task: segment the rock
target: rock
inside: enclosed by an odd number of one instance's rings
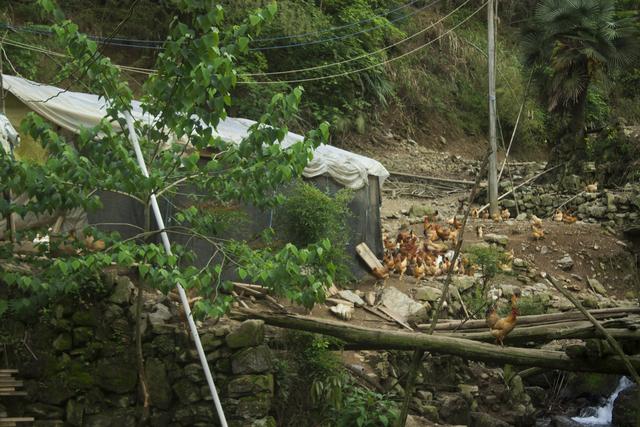
[[[242,418],[247,419],[261,418],[267,416],[271,408],[271,401],[272,395],[268,393],[258,393],[254,395],[245,397],[239,399],[237,408],[236,409],[236,415]]]
[[[526,269],[528,266],[527,262],[524,259],[520,258],[514,258],[512,262],[513,266],[513,267],[521,269]]]
[[[463,292],[471,288],[475,285],[476,281],[474,277],[469,276],[465,275],[454,275],[451,280],[453,285],[457,288],[459,292]]]
[[[231,361],[232,372],[237,375],[240,374],[257,374],[267,372],[272,369],[272,357],[269,348],[263,345],[255,347],[247,348],[233,355]]]
[[[440,418],[450,424],[467,425],[469,424],[470,416],[470,409],[466,400],[461,396],[457,394],[447,393],[441,393],[438,397],[438,401],[440,404],[439,414]]]
[[[116,280],[116,285],[113,292],[109,298],[109,301],[116,304],[129,304],[131,300],[132,294],[135,287],[129,278],[125,276],[119,276]]]
[[[175,342],[173,336],[169,335],[158,335],[153,338],[152,343],[152,347],[156,349],[160,354],[165,355],[172,355],[175,351]],[[210,350],[206,347],[204,347],[205,343],[205,338],[209,335],[202,335],[202,343],[205,351]]]
[[[477,385],[464,384],[460,384],[459,383],[458,388],[467,401],[472,402],[477,395],[478,395],[479,389]]]
[[[545,245],[543,245],[540,249],[540,253],[543,255],[544,255],[550,252],[549,248]]]
[[[427,320],[428,308],[414,300],[394,287],[389,287],[382,290],[381,303],[404,321],[422,321]]]
[[[343,299],[352,303],[356,306],[363,306],[365,303],[363,299],[358,295],[354,292],[350,290],[341,290],[338,292],[338,296]]]
[[[428,286],[426,286],[417,288],[415,294],[415,298],[419,300],[433,302],[438,300],[442,294],[442,290],[440,289]]]
[[[184,366],[184,374],[183,372],[184,377],[195,383],[204,382],[205,379],[202,367],[199,363],[192,363]]]
[[[172,391],[167,376],[166,368],[162,360],[155,358],[150,358],[145,361],[145,372],[147,384],[151,402],[153,406],[162,409],[169,409],[172,401]]]
[[[138,380],[138,375],[135,362],[131,360],[124,360],[121,358],[112,358],[108,359],[100,359],[95,367],[96,384],[105,390],[120,394],[128,393],[134,389]]]
[[[269,416],[261,419],[253,420],[249,427],[275,427],[278,425],[277,424],[274,418]]]
[[[70,334],[66,333],[62,333],[53,341],[52,346],[55,350],[61,352],[69,350],[72,348],[72,338]]]
[[[115,426],[122,427],[136,427],[137,423],[136,422],[135,412],[132,410],[116,409],[114,410],[104,411],[98,414],[87,416],[83,427],[111,427]]]
[[[433,424],[431,422],[438,422],[438,412],[436,407],[427,405],[420,408],[423,417],[417,417],[419,416],[409,414],[407,417],[406,422],[404,427],[420,427],[429,426]]]
[[[63,409],[57,406],[50,405],[42,403],[35,403],[27,405],[24,409],[25,414],[33,416],[37,419],[44,419],[49,420],[54,419],[59,419],[63,418],[64,413]]]
[[[242,375],[234,378],[228,383],[227,387],[228,395],[231,397],[238,397],[263,392],[267,392],[273,395],[274,389],[274,381],[272,373],[265,375]]]
[[[149,321],[154,329],[160,325],[164,325],[167,321],[171,319],[172,315],[168,307],[160,303],[155,304],[152,312],[148,314]]]
[[[557,261],[557,266],[563,270],[567,271],[573,268],[574,264],[573,260],[569,254],[565,254],[562,258]]]
[[[556,427],[583,427],[583,425],[574,421],[570,418],[566,416],[560,415],[556,415],[551,417],[551,426]]]
[[[499,234],[491,233],[489,233],[484,235],[484,241],[491,243],[497,244],[502,246],[506,246],[508,244],[509,240],[508,236]]]
[[[520,291],[519,287],[512,285],[506,284],[502,284],[498,286],[501,291],[501,295],[505,298],[510,299],[514,294],[515,293]]]
[[[212,420],[217,419],[215,409],[209,401],[208,403],[201,403],[194,405],[180,406],[175,412],[174,421],[178,423],[178,425],[189,426],[193,426],[198,425],[195,423],[201,423],[205,426],[212,425]],[[176,423],[172,423],[171,425],[175,425]],[[223,401],[223,408],[225,405]]]
[[[69,425],[76,427],[81,427],[83,424],[83,420],[85,408],[85,403],[75,399],[71,399],[67,401],[66,410],[66,420]]]
[[[606,296],[607,292],[604,286],[595,278],[587,278],[587,282],[593,291],[601,295]]]
[[[545,401],[547,396],[547,392],[544,388],[537,386],[531,386],[525,387],[525,391],[531,398],[532,402],[534,406],[538,406],[543,405]]]
[[[228,347],[234,349],[261,345],[264,341],[264,321],[260,320],[245,320],[238,328],[227,335],[225,340]]]
[[[574,359],[586,358],[587,354],[586,348],[584,345],[578,344],[570,344],[572,345],[567,345],[565,348],[565,352],[569,358]]]
[[[470,415],[471,421],[469,425],[471,427],[509,427],[510,424],[492,416],[488,414],[480,412],[471,412]]]
[[[73,329],[73,342],[77,345],[84,344],[90,341],[93,336],[93,328],[87,327],[78,327]]]
[[[411,216],[419,217],[430,216],[435,215],[436,211],[432,206],[426,205],[412,205],[410,208],[409,212]]]
[[[640,407],[638,403],[640,400],[640,393],[636,384],[619,393],[617,398],[614,403],[612,418],[612,425],[622,427],[628,427],[637,426],[636,421],[640,415]]]
[[[173,390],[176,394],[181,403],[186,405],[192,403],[199,401],[201,398],[198,386],[187,379],[183,378],[176,382],[173,386]]]
[[[523,212],[524,213],[520,213],[516,218],[516,221],[523,221],[527,220],[527,214]]]
[[[607,208],[606,206],[602,206],[596,205],[597,206],[592,206],[588,207],[587,212],[589,216],[599,219],[605,218],[605,217],[607,213]]]
[[[571,400],[581,397],[593,398],[595,401],[599,398],[606,398],[611,395],[618,385],[619,381],[619,377],[615,375],[611,375],[595,373],[569,373],[567,380],[567,384],[561,397]]]

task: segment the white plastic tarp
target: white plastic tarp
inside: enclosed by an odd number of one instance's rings
[[[14,76],[3,75],[3,86],[31,109],[52,122],[76,134],[83,128],[89,128],[98,124],[106,115],[106,101],[93,94],[65,91],[64,89],[38,83]],[[315,150],[313,157],[303,172],[303,176],[310,178],[326,174],[347,188],[358,189],[368,184],[368,175],[377,176],[381,186],[389,174],[385,167],[376,160],[328,145],[322,145]],[[255,121],[239,118],[228,118],[219,123],[215,131],[223,140],[238,143],[247,136],[247,130]],[[152,121],[153,117],[144,114],[138,101],[134,101],[132,115],[136,121]],[[281,144],[287,147],[303,139],[301,135],[290,132]]]

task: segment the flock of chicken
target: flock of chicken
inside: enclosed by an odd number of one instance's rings
[[[398,273],[400,281],[408,271],[418,280],[426,276],[437,276],[446,273],[451,266],[451,255],[449,245],[457,242],[458,234],[463,224],[454,216],[444,225],[434,222],[437,217],[437,213],[431,217],[425,216],[423,223],[423,237],[421,238],[412,230],[403,227],[394,240],[385,234],[384,239],[385,254],[382,261],[383,267],[373,269],[373,275],[380,279],[387,279],[392,272]],[[465,258],[459,258],[452,270],[456,273],[473,275],[475,269]]]
[[[456,244],[462,224],[455,215],[443,224],[437,223],[438,213],[423,218],[423,237],[418,236],[414,231],[403,226],[394,239],[384,234],[384,254],[381,267],[374,268],[372,272],[375,277],[382,280],[387,279],[392,272],[398,274],[401,281],[406,274],[410,274],[418,280],[426,276],[436,276],[445,274],[451,266],[452,251],[449,244]],[[511,215],[509,210],[505,208],[491,217],[486,210],[479,212],[478,208],[473,208],[469,215],[474,219],[494,220],[494,222],[507,221]],[[543,239],[545,234],[542,219],[532,214],[530,221],[532,240],[538,240]],[[465,257],[459,257],[453,268],[453,273],[473,275],[476,268]],[[553,221],[571,224],[577,222],[577,217],[557,209],[552,217]],[[482,239],[484,226],[480,224],[475,227],[477,237]]]

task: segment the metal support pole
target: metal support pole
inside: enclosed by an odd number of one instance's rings
[[[488,67],[489,89],[489,138],[491,153],[489,157],[488,174],[488,182],[490,213],[492,216],[498,214],[498,193],[497,170],[497,148],[496,125],[496,96],[495,73],[495,9],[494,0],[488,0],[487,7],[488,33]]]
[[[176,284],[177,288],[197,351],[215,406],[222,427],[228,427],[225,416],[213,379],[209,365],[204,352],[196,326],[194,322],[186,293],[184,289],[180,284]],[[148,172],[140,146],[137,134],[134,127],[132,115],[127,111],[126,119],[129,136],[135,152],[137,161],[142,172],[145,177],[149,176]],[[166,232],[164,223],[155,194],[150,195],[151,206],[160,234],[163,245],[167,254],[171,255],[172,253],[170,241]]]

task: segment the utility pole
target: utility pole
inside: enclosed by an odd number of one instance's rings
[[[488,177],[489,211],[492,216],[498,214],[498,193],[497,170],[497,150],[496,127],[496,100],[495,77],[495,0],[488,0],[487,7],[488,33],[488,67],[489,89],[488,100],[489,98],[489,140],[491,151],[489,158],[488,169]]]

